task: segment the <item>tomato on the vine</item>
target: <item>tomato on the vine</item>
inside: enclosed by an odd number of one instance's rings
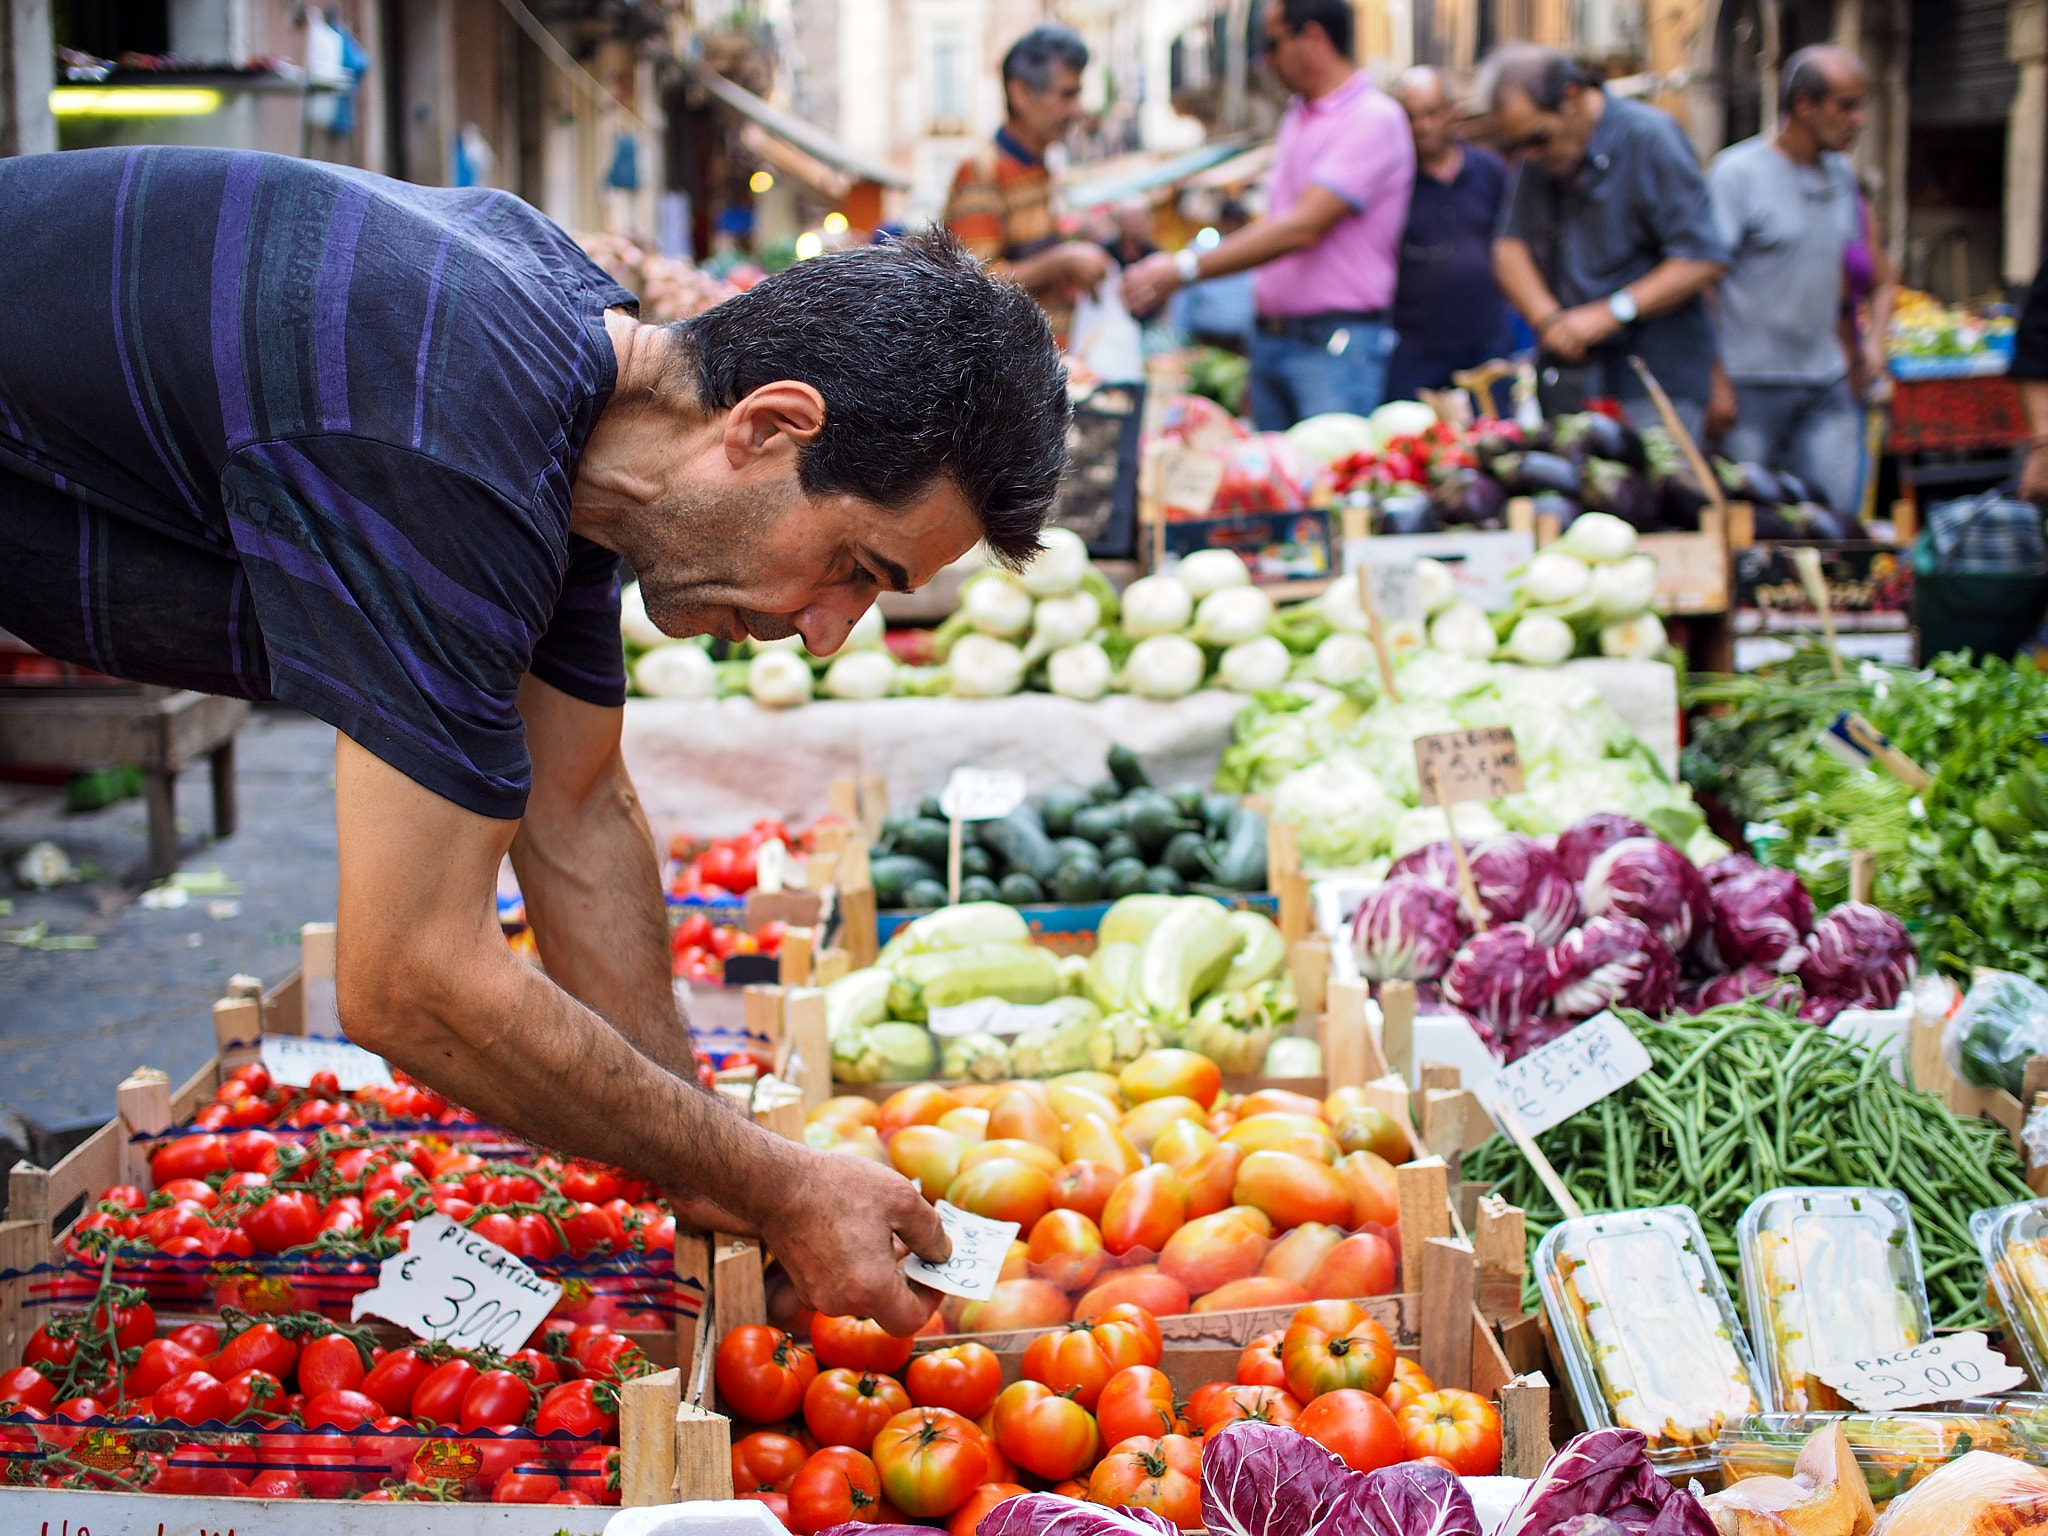
[[[166,1337],[202,1357],[217,1354],[221,1347],[220,1330],[211,1324],[191,1323],[172,1330]]]
[[[1094,1502],[1114,1508],[1124,1506],[1149,1510],[1184,1530],[1204,1530],[1201,1508],[1201,1447],[1199,1441],[1176,1434],[1158,1438],[1140,1437],[1128,1439],[1114,1447],[1089,1477],[1089,1496]]]
[[[359,1384],[359,1390],[378,1401],[390,1414],[405,1417],[411,1416],[415,1392],[435,1368],[410,1346],[391,1351],[374,1363]]]
[[[74,1335],[53,1336],[50,1332],[50,1325],[46,1323],[34,1330],[24,1348],[23,1364],[31,1366],[40,1363],[45,1363],[61,1368],[68,1367],[78,1350],[78,1340]]]
[[[851,1520],[874,1524],[881,1516],[881,1490],[878,1470],[870,1457],[850,1447],[835,1446],[822,1449],[809,1458],[794,1479],[787,1495],[791,1526],[805,1536]]]
[[[340,1430],[353,1430],[372,1423],[382,1415],[382,1405],[367,1395],[353,1389],[336,1389],[308,1396],[300,1412],[307,1428],[325,1427]]]
[[[418,1385],[412,1397],[410,1413],[415,1420],[438,1426],[454,1425],[460,1420],[465,1395],[479,1373],[476,1366],[467,1360],[456,1357],[433,1369]]]
[[[533,1390],[523,1378],[510,1370],[492,1369],[478,1373],[465,1391],[460,1412],[460,1427],[465,1434],[484,1428],[515,1429],[522,1427],[533,1402]]]
[[[905,1515],[918,1519],[947,1515],[964,1503],[988,1474],[988,1447],[980,1429],[959,1414],[945,1408],[913,1408],[892,1417],[876,1436],[872,1454],[887,1500]]]
[[[358,1389],[365,1380],[366,1372],[360,1354],[352,1341],[339,1333],[325,1335],[307,1342],[301,1349],[297,1367],[298,1387],[310,1397],[330,1392]]]
[[[137,1398],[149,1397],[173,1379],[199,1368],[202,1358],[172,1339],[152,1339],[142,1346],[139,1357],[127,1375],[127,1390]]]
[[[204,1370],[190,1370],[166,1383],[152,1396],[151,1409],[156,1418],[195,1427],[211,1420],[224,1420],[228,1412],[228,1393],[223,1383]]]
[[[820,1372],[808,1385],[803,1400],[804,1421],[822,1445],[849,1446],[866,1452],[885,1423],[912,1406],[905,1390],[893,1377],[841,1367]]]
[[[247,1370],[261,1370],[281,1380],[291,1376],[300,1354],[299,1345],[279,1332],[275,1325],[267,1322],[257,1322],[221,1345],[213,1367],[225,1376],[238,1375]]]
[[[212,1133],[201,1133],[180,1137],[161,1146],[150,1157],[151,1180],[157,1188],[175,1179],[185,1178],[204,1179],[207,1174],[226,1171],[231,1167],[226,1137]]]
[[[596,1398],[596,1384],[586,1378],[555,1385],[546,1392],[536,1413],[532,1427],[536,1434],[565,1432],[580,1438],[594,1438],[608,1433],[616,1422],[615,1415],[599,1407]]]
[[[715,1374],[719,1395],[738,1417],[756,1423],[772,1423],[795,1415],[819,1369],[812,1352],[779,1329],[759,1324],[747,1324],[731,1330],[720,1342],[715,1357]]]
[[[1460,1476],[1492,1476],[1499,1472],[1501,1453],[1501,1427],[1497,1411],[1488,1400],[1471,1391],[1449,1388],[1420,1396],[1400,1410],[1396,1420],[1408,1454],[1415,1457],[1434,1456],[1448,1462]]]
[[[617,1447],[599,1447],[579,1454],[570,1462],[568,1470],[568,1486],[573,1491],[582,1492],[600,1505],[617,1505],[621,1499],[619,1462],[621,1453]]]
[[[543,1504],[548,1502],[554,1494],[563,1491],[563,1485],[552,1472],[543,1467],[519,1466],[497,1478],[491,1497],[493,1503]]]
[[[311,1243],[319,1230],[320,1209],[311,1195],[296,1190],[273,1195],[241,1216],[240,1224],[256,1247],[265,1252],[274,1254]]]
[[[1003,1386],[1001,1360],[982,1344],[967,1343],[913,1356],[903,1377],[911,1402],[917,1406],[945,1407],[972,1419],[978,1419],[990,1409]]]

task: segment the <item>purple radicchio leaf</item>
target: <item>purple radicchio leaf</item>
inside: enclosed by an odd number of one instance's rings
[[[1798,975],[1810,998],[1835,1000],[1845,1007],[1889,1009],[1894,1006],[1913,974],[1915,951],[1910,936],[1899,918],[1866,903],[1843,903],[1816,921]]]
[[[1326,1516],[1358,1505],[1365,1478],[1304,1434],[1290,1428],[1242,1420],[1208,1438],[1202,1457],[1202,1513],[1211,1536],[1308,1536]],[[1358,1529],[1341,1523],[1323,1526],[1320,1536],[1359,1536]],[[990,1532],[985,1524],[979,1536],[1038,1536],[1025,1530]]]
[[[1473,929],[1455,892],[1411,874],[1392,876],[1361,905],[1353,923],[1353,943],[1361,974],[1371,981],[1433,979],[1441,975]]]
[[[1797,972],[1806,957],[1805,939],[1813,924],[1813,904],[1798,876],[1789,870],[1761,867],[1750,873],[1724,879],[1710,888],[1713,952],[1724,970],[1756,965],[1780,973]]]
[[[1449,840],[1440,840],[1417,848],[1393,862],[1388,871],[1388,879],[1401,875],[1413,875],[1441,888],[1455,892],[1460,886],[1454,853]]]
[[[1485,1536],[1472,1499],[1457,1476],[1440,1468],[1408,1463],[1379,1469],[1367,1475],[1360,1503],[1365,1530],[1371,1536]]]
[[[1547,1010],[1552,988],[1546,961],[1547,951],[1527,926],[1510,922],[1474,936],[1457,952],[1441,983],[1442,997],[1468,1017],[1483,1040],[1498,1053],[1522,1029]]]
[[[1623,1527],[1601,1515],[1589,1514],[1576,1516],[1553,1529],[1552,1536],[1628,1536]]]
[[[1614,813],[1597,812],[1558,835],[1555,853],[1563,874],[1575,881],[1583,881],[1588,868],[1596,857],[1609,846],[1624,839],[1651,836],[1648,827],[1632,818]]]
[[[1765,867],[1748,854],[1730,853],[1701,867],[1700,873],[1710,892],[1726,881],[1753,873]]]
[[[1796,976],[1781,974],[1758,965],[1746,965],[1729,973],[1711,978],[1695,988],[1688,1011],[1696,1012],[1707,1008],[1754,998],[1770,1006],[1791,1011],[1801,1004],[1803,996]]]
[[[1647,1438],[1639,1431],[1605,1427],[1576,1437],[1550,1460],[1496,1536],[1562,1536],[1579,1516],[1598,1515],[1619,1527],[1624,1536],[1716,1536],[1713,1520],[1698,1500],[1676,1488],[1649,1465],[1646,1453]]]
[[[1543,945],[1555,943],[1579,918],[1579,899],[1576,884],[1564,875],[1555,855],[1537,839],[1521,834],[1502,834],[1483,840],[1470,855],[1474,881],[1491,923],[1523,922]]]
[[[1590,865],[1584,883],[1584,908],[1589,917],[1611,913],[1641,919],[1667,944],[1675,956],[1683,956],[1710,927],[1713,913],[1705,883],[1695,866],[1677,849],[1654,838],[1628,838],[1609,846]]]
[[[977,1536],[1179,1536],[1178,1528],[1152,1511],[1122,1507],[1115,1510],[1049,1493],[1031,1493],[1009,1498],[984,1515],[977,1528]],[[863,1536],[882,1528],[852,1524],[834,1530],[849,1536]]]
[[[1547,964],[1554,991],[1549,1005],[1554,1014],[1580,1020],[1615,1006],[1637,1008],[1655,1017],[1666,1013],[1673,1006],[1678,965],[1667,945],[1641,921],[1629,917],[1610,914],[1590,919],[1567,934],[1548,955]]]

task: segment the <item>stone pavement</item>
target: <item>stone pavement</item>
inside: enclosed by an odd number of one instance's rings
[[[0,942],[0,1171],[25,1149],[44,1157],[63,1149],[112,1115],[116,1083],[137,1065],[160,1066],[177,1082],[202,1066],[213,1050],[209,1007],[237,971],[276,983],[297,964],[299,924],[334,917],[337,884],[333,776],[334,729],[283,706],[260,705],[238,738],[240,826],[233,838],[212,842],[208,776],[203,766],[182,775],[177,788],[183,873],[219,871],[233,890],[194,890],[181,908],[150,908],[139,902],[147,844],[142,801],[134,798],[97,812],[66,815],[60,788],[0,783],[0,896],[12,901],[12,915],[0,916],[0,933],[17,935],[41,922],[50,935],[92,935],[97,949],[38,949]],[[90,880],[40,894],[20,887],[12,873],[22,850],[46,837],[96,872]]]

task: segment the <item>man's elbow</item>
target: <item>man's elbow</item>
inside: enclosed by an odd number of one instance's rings
[[[342,1030],[354,1044],[404,1065],[438,1039],[465,1037],[464,1018],[473,1011],[460,1007],[461,997],[475,993],[444,964],[403,947],[384,954],[352,956],[344,944],[338,957],[336,981],[337,1014]]]

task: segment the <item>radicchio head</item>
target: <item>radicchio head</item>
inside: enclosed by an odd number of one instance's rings
[[[1455,892],[1412,874],[1399,874],[1391,877],[1361,905],[1353,924],[1353,944],[1361,975],[1372,981],[1433,979],[1441,975],[1473,929]]]
[[[1811,999],[1830,999],[1846,1007],[1888,1009],[1895,1005],[1914,972],[1915,952],[1911,937],[1898,917],[1865,903],[1846,903],[1827,912],[1814,926],[1798,976]]]
[[[1392,863],[1389,869],[1389,878],[1399,875],[1412,875],[1447,890],[1457,890],[1459,886],[1455,855],[1448,840],[1440,840],[1416,848]]]
[[[1740,853],[1730,853],[1703,866],[1700,872],[1710,891],[1724,881],[1752,873],[1764,867],[1748,854]]]
[[[1442,997],[1467,1016],[1483,1039],[1498,1052],[1520,1030],[1545,1011],[1553,987],[1546,963],[1547,951],[1526,925],[1510,922],[1475,936],[1459,950],[1441,982]]]
[[[1583,881],[1590,865],[1599,854],[1614,843],[1625,839],[1650,837],[1651,833],[1643,823],[1616,813],[1597,812],[1558,835],[1555,854],[1564,873],[1574,881]]]
[[[1709,888],[1713,919],[1711,934],[1714,953],[1727,969],[1755,966],[1782,973],[1797,972],[1806,957],[1805,939],[1813,923],[1813,902],[1797,875],[1789,870],[1759,867],[1751,871],[1725,877]]]
[[[1756,965],[1747,965],[1723,975],[1711,978],[1698,988],[1694,1000],[1694,1011],[1740,1001],[1754,999],[1780,1009],[1794,1009],[1801,1003],[1802,995],[1796,977],[1779,973]]]
[[[1678,965],[1669,947],[1642,921],[1613,913],[1589,919],[1566,935],[1550,953],[1547,962],[1554,992],[1549,1005],[1555,1014],[1581,1020],[1606,1008],[1619,1006],[1639,1009],[1654,1016],[1668,1012],[1674,1003]]]
[[[1151,1510],[1124,1507],[1112,1509],[1050,1493],[1026,1493],[1003,1501],[980,1519],[976,1536],[1180,1536],[1176,1526]],[[891,1528],[850,1523],[827,1532],[825,1536],[848,1536]]]
[[[1578,918],[1579,902],[1576,884],[1564,874],[1555,855],[1534,838],[1520,834],[1501,834],[1482,841],[1469,859],[1481,900],[1493,923],[1523,922],[1543,944],[1555,943]]]
[[[1241,1420],[1205,1440],[1202,1461],[1202,1514],[1208,1530],[1216,1536],[1303,1536],[1327,1517],[1358,1503],[1366,1479],[1314,1441],[1292,1428]],[[978,1536],[1037,1536],[1025,1525],[989,1531],[986,1519]]]
[[[1585,877],[1584,906],[1588,917],[1611,913],[1643,920],[1667,945],[1674,955],[1682,956],[1708,928],[1712,914],[1706,886],[1695,866],[1678,849],[1654,838],[1628,838],[1609,846],[1594,860]]]
[[[1696,1497],[1674,1486],[1651,1467],[1646,1456],[1646,1437],[1639,1431],[1605,1427],[1576,1437],[1551,1459],[1495,1536],[1557,1536],[1582,1515],[1600,1515],[1620,1528],[1625,1536],[1716,1536],[1716,1523]]]

